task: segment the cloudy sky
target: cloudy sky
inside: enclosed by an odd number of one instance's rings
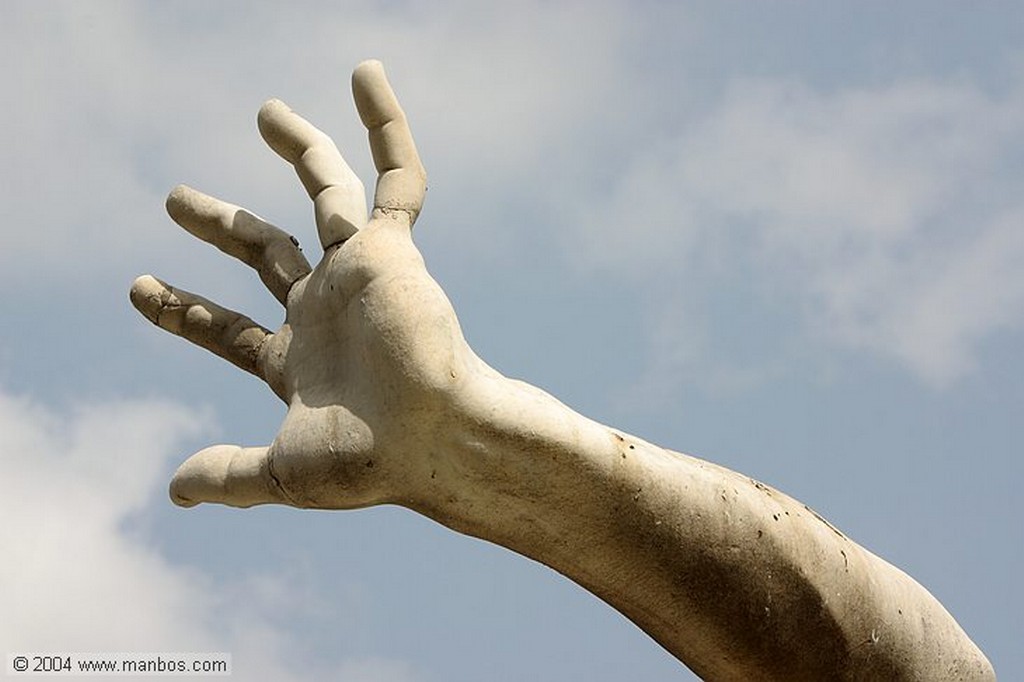
[[[539,385],[590,417],[762,479],[811,505],[862,544],[909,572],[941,600],[991,659],[1002,679],[1023,679],[1024,522],[1019,506],[1024,393],[1024,9],[1013,3],[654,3],[296,2],[284,7],[232,2],[7,2],[0,4],[0,320],[0,547],[0,651],[230,651],[238,679],[383,681],[691,679],[688,672],[618,614],[558,575],[498,547],[456,535],[401,508],[320,514],[284,509],[174,508],[165,484],[181,459],[211,442],[268,443],[284,410],[260,382],[154,328],[131,309],[126,292],[135,276],[149,271],[276,326],[282,313],[249,270],[178,230],[163,213],[163,196],[180,181],[247,207],[293,232],[315,253],[312,211],[291,169],[262,144],[254,122],[261,101],[279,96],[331,135],[370,187],[373,167],[348,89],[351,67],[368,56],[383,59],[410,119],[431,183],[416,237],[432,272],[450,294],[473,348],[499,370]]]

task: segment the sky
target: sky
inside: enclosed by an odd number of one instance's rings
[[[269,443],[284,407],[259,381],[149,324],[131,308],[126,292],[135,276],[150,272],[276,327],[282,312],[248,269],[183,233],[162,211],[165,194],[180,181],[255,211],[317,250],[311,207],[293,173],[260,141],[254,117],[264,99],[279,97],[331,135],[369,188],[374,168],[348,89],[350,70],[364,58],[381,58],[405,109],[430,179],[428,198],[414,235],[431,272],[447,291],[476,353],[502,372],[538,385],[592,419],[751,475],[807,503],[861,544],[908,572],[938,597],[990,659],[1001,679],[1023,679],[1024,525],[1018,503],[1024,398],[1024,9],[1017,3],[660,2],[293,2],[9,2],[0,3],[0,321],[0,547],[0,651],[231,651],[235,679],[430,682],[473,680],[683,680],[696,678],[616,611],[539,564],[394,507],[351,512],[173,507],[165,491],[171,473],[186,456],[212,442]]]

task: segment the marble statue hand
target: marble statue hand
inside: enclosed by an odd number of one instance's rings
[[[755,480],[705,461],[666,449],[585,418],[537,388],[503,377],[476,357],[464,340],[451,305],[427,271],[410,235],[425,193],[425,177],[403,113],[378,62],[365,62],[355,70],[352,88],[379,172],[371,216],[367,219],[362,186],[329,138],[277,101],[260,109],[259,129],[272,148],[292,164],[313,201],[323,257],[312,269],[289,235],[244,210],[181,186],[166,202],[172,218],[191,233],[252,266],[287,311],[282,328],[272,333],[244,316],[144,275],[132,287],[131,300],[148,319],[261,377],[289,407],[275,441],[267,447],[216,446],[199,452],[182,464],[171,482],[171,497],[183,507],[212,501],[242,507],[269,502],[319,508],[351,508],[382,503],[402,504],[460,532],[489,540],[552,567],[609,603],[702,677],[709,680],[994,680],[991,664],[937,600],[906,574],[857,544],[805,505]]]
[[[407,466],[400,454],[423,443],[423,435],[435,429],[442,395],[455,383],[457,359],[470,356],[447,298],[426,271],[410,233],[422,205],[426,178],[405,117],[378,61],[360,64],[351,81],[358,112],[367,130],[378,175],[372,213],[368,220],[364,189],[330,138],[278,101],[269,101],[259,111],[258,126],[267,144],[292,165],[313,202],[323,257],[312,269],[290,236],[247,211],[182,186],[170,192],[167,211],[184,229],[255,268],[268,289],[286,308],[286,321],[273,333],[246,317],[147,275],[135,280],[130,300],[150,321],[209,350],[263,379],[289,407],[281,429],[269,447],[214,446],[196,453],[179,468],[170,486],[172,500],[183,507],[211,501],[243,507],[264,503],[326,508],[351,508],[401,499]]]

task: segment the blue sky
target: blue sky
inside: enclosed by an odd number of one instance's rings
[[[0,10],[0,216],[5,238],[0,253],[0,453],[7,490],[0,500],[0,539],[9,556],[0,572],[0,650],[231,651],[239,680],[363,679],[384,681],[689,679],[684,669],[619,615],[561,577],[507,551],[457,535],[399,508],[340,513],[172,507],[165,483],[183,457],[211,442],[268,443],[284,411],[259,382],[152,327],[130,308],[126,291],[135,275],[151,272],[275,326],[282,313],[250,272],[177,229],[163,213],[163,196],[180,181],[244,206],[290,230],[315,253],[311,209],[292,173],[258,138],[254,114],[265,99],[278,96],[333,136],[350,164],[372,186],[372,162],[348,90],[349,71],[363,58],[382,58],[410,119],[431,183],[416,237],[430,269],[454,302],[469,343],[495,368],[545,388],[589,417],[757,477],[808,503],[865,546],[906,570],[934,593],[989,656],[1002,680],[1024,678],[1020,647],[1024,530],[1018,504],[1024,387],[1024,12],[1016,4],[890,3],[520,3],[500,8],[470,3],[342,2],[255,6],[239,3],[5,2]]]

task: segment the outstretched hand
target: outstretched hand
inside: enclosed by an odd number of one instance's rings
[[[506,379],[475,357],[465,342],[450,302],[428,273],[410,235],[424,198],[425,176],[405,118],[378,62],[365,62],[353,74],[353,92],[379,175],[369,220],[362,186],[329,138],[277,100],[260,110],[259,127],[266,142],[294,167],[313,204],[324,257],[312,268],[288,234],[240,208],[180,186],[167,199],[168,212],[184,229],[251,266],[286,309],[285,323],[273,333],[242,315],[145,275],[134,282],[130,298],[147,319],[261,377],[289,408],[275,440],[268,447],[213,446],[193,455],[176,471],[169,492],[180,506],[214,502],[244,507],[267,502],[319,508],[351,508],[389,502],[410,507],[458,531],[490,540],[553,567],[614,606],[705,679],[963,679],[994,680],[991,665],[939,602],[904,573],[861,548],[798,501],[733,471],[662,448],[584,418],[535,387]]]
[[[246,317],[147,275],[136,279],[130,294],[134,306],[153,323],[217,354],[264,380],[289,408],[273,444],[265,447],[213,446],[193,455],[177,470],[170,487],[171,498],[182,507],[211,501],[243,507],[264,503],[326,508],[351,508],[407,498],[409,477],[422,473],[404,454],[424,450],[448,406],[464,366],[473,360],[447,298],[427,272],[410,236],[424,198],[426,178],[404,114],[378,61],[360,63],[352,77],[354,99],[368,137],[378,175],[372,212],[368,220],[363,185],[346,163],[331,139],[277,100],[268,101],[258,113],[259,130],[270,147],[292,165],[313,202],[323,258],[312,268],[291,236],[248,211],[180,185],[167,199],[168,214],[190,233],[253,267],[269,290],[286,308],[285,323],[274,333]]]

